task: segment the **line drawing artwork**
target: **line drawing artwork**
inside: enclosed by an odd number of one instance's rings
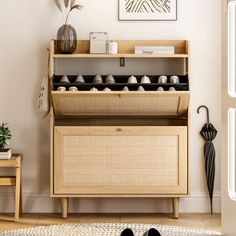
[[[171,11],[171,7],[170,0],[125,0],[125,12],[128,13],[170,13]]]

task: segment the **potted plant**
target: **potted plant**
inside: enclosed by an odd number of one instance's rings
[[[11,151],[11,149],[7,148],[4,147],[7,145],[8,145],[11,138],[11,132],[8,126],[7,127],[7,123],[2,122],[2,124],[0,124],[0,160],[3,159],[10,159],[12,154]]]
[[[4,149],[6,145],[8,145],[11,138],[11,132],[8,126],[7,127],[7,123],[2,122],[2,124],[0,126],[0,151],[4,151],[6,149]]]
[[[60,53],[69,54],[73,53],[76,49],[77,45],[77,36],[76,31],[68,22],[69,17],[72,11],[77,10],[81,10],[83,6],[79,4],[76,3],[76,0],[63,0],[63,4],[62,5],[60,0],[53,0],[55,4],[61,13],[63,17],[64,21],[64,24],[58,29],[57,36],[57,48]]]

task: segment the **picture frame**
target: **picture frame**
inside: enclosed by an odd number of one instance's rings
[[[177,19],[177,0],[119,0],[119,20],[122,21],[176,21]]]

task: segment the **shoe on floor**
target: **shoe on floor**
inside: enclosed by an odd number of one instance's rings
[[[161,236],[161,235],[158,230],[154,229],[156,228],[152,228],[148,230],[144,235],[145,236]]]
[[[120,236],[134,236],[133,231],[129,228],[127,228],[122,231]]]

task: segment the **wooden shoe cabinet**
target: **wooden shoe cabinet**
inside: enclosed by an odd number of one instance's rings
[[[76,53],[68,55],[56,53],[55,41],[51,41],[50,47],[51,125],[51,197],[61,198],[62,214],[63,219],[67,217],[68,203],[68,198],[168,198],[172,198],[174,218],[179,218],[179,198],[188,196],[190,192],[189,183],[189,105],[190,91],[189,87],[190,71],[190,56],[189,41],[183,40],[164,41],[152,40],[148,41],[134,40],[128,40],[118,41],[119,51],[117,55],[99,54],[89,54],[89,40],[78,41],[78,45]],[[180,85],[175,85],[176,91],[167,91],[170,84],[163,85],[166,91],[157,91],[158,70],[155,75],[150,75],[151,84],[142,85],[146,91],[136,91],[138,84],[130,85],[130,91],[121,91],[127,80],[128,75],[115,75],[116,84],[109,85],[103,84],[97,85],[99,92],[89,91],[93,87],[91,75],[85,75],[85,84],[74,84],[75,76],[69,76],[71,84],[64,85],[68,90],[68,86],[77,86],[79,91],[73,92],[69,91],[56,91],[58,86],[62,85],[55,69],[56,60],[76,59],[77,64],[83,58],[100,60],[105,58],[114,59],[114,64],[118,62],[125,67],[125,59],[134,59],[163,60],[167,63],[172,60],[181,61],[181,67],[179,71]],[[175,55],[134,55],[134,47],[139,45],[158,45],[162,46],[169,45],[175,46]],[[102,91],[105,87],[112,88],[110,92]],[[140,76],[136,77],[140,80]]]

